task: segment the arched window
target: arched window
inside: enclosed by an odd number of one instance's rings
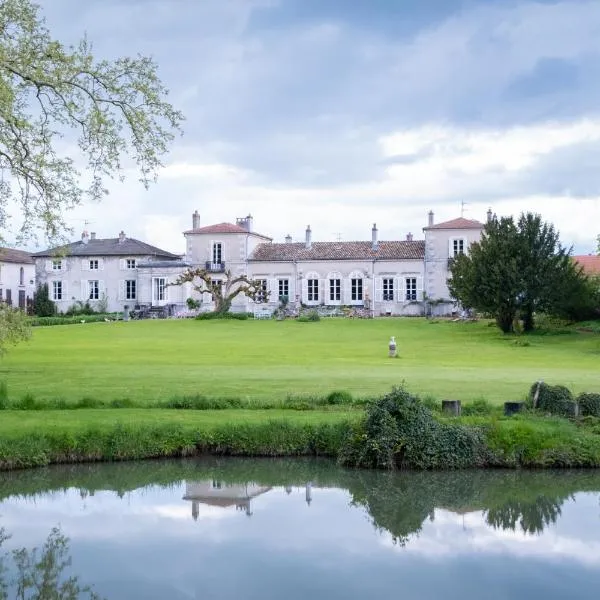
[[[350,304],[358,305],[363,304],[365,295],[364,273],[360,271],[354,271],[349,274],[350,297]]]
[[[19,285],[24,285],[24,267],[20,267],[20,276],[19,274],[20,281]]]
[[[303,303],[311,305],[319,304],[322,300],[320,290],[320,275],[316,272],[308,272],[303,281]]]
[[[342,304],[342,274],[338,272],[329,272],[325,282],[325,302],[328,304]]]

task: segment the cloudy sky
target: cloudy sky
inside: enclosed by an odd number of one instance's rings
[[[309,223],[315,240],[368,239],[373,221],[378,224],[381,239],[402,239],[409,230],[419,236],[431,208],[437,222],[460,216],[462,202],[465,217],[483,220],[488,206],[501,215],[533,210],[556,225],[565,244],[573,244],[577,253],[592,252],[600,226],[600,11],[595,0],[126,0],[40,0],[50,28],[62,41],[76,41],[86,32],[100,57],[146,53],[155,57],[174,104],[186,114],[185,135],[177,141],[157,184],[147,192],[132,181],[111,187],[111,196],[101,204],[78,208],[70,222],[79,234],[87,220],[100,237],[114,237],[120,230],[177,253],[185,250],[181,231],[191,226],[191,213],[198,208],[202,225],[228,221],[252,213],[256,230],[280,241],[289,233],[298,240]]]

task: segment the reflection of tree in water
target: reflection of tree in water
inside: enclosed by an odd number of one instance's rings
[[[100,597],[87,586],[80,586],[77,576],[67,575],[67,571],[71,564],[68,539],[56,528],[52,530],[41,549],[36,548],[29,550],[25,548],[14,550],[10,553],[0,554],[0,600],[8,600],[11,593],[16,600],[32,599],[41,600],[78,600],[83,597],[92,600],[100,600]],[[0,528],[0,547],[10,536],[6,534],[5,530]]]
[[[517,499],[507,502],[500,506],[491,508],[486,511],[486,522],[494,528],[517,530],[517,525],[524,533],[533,534],[541,533],[545,527],[555,524],[561,513],[562,503],[568,498],[560,497],[539,496],[532,502],[523,502]]]

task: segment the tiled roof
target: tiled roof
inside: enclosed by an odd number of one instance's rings
[[[398,260],[423,259],[425,251],[425,241],[385,241],[379,242],[377,250],[373,250],[371,242],[362,241],[350,242],[313,242],[310,249],[307,249],[304,243],[291,243],[259,244],[250,257],[249,261],[286,261],[301,260],[305,261],[316,260],[368,260],[377,259]]]
[[[182,260],[158,260],[156,261],[151,261],[138,262],[136,265],[137,269],[144,268],[171,268],[175,267],[182,268],[187,268],[192,265]]]
[[[237,234],[241,233],[246,234],[250,233],[257,236],[267,239],[272,239],[267,236],[259,234],[255,232],[250,232],[244,228],[236,224],[235,224],[225,222],[184,231],[184,234],[225,234],[230,233]]]
[[[591,275],[600,274],[600,256],[596,255],[581,255],[579,256],[573,256],[573,258],[583,269],[586,274]]]
[[[31,264],[35,263],[32,256],[29,252],[24,251],[10,248],[0,248],[0,262]]]
[[[479,229],[483,228],[483,224],[477,220],[467,219],[461,217],[452,220],[432,225],[424,228],[424,230],[439,229]]]
[[[111,238],[107,239],[89,239],[87,243],[81,241],[46,250],[32,254],[33,257],[70,256],[130,256],[149,255],[164,259],[180,259],[181,257],[141,241],[131,238],[126,238],[122,241],[118,238]]]

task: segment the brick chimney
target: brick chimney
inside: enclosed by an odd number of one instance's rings
[[[200,216],[197,210],[196,209],[192,216],[192,229],[199,229],[200,227]]]
[[[289,233],[285,238],[285,243],[289,244],[292,243],[292,237]]]
[[[95,240],[96,238],[96,232],[91,232],[90,237],[91,240]]]
[[[413,241],[413,235],[410,231],[406,236],[406,241],[411,242]]]
[[[85,229],[82,233],[81,238],[82,243],[87,244],[89,240],[89,234]]]
[[[431,209],[428,214],[428,227],[432,227],[434,224],[434,213]]]
[[[306,229],[305,236],[305,245],[306,249],[311,249],[312,245],[312,234],[311,229],[309,224]]]
[[[125,241],[126,237],[125,232],[122,230],[119,234],[119,243],[121,244]]]

